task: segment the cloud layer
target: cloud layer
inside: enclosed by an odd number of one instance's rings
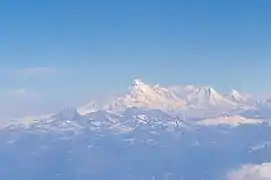
[[[271,162],[270,162],[257,165],[251,164],[245,165],[240,168],[236,170],[230,171],[227,175],[227,180],[271,180]]]

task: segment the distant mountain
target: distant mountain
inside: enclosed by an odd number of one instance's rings
[[[179,110],[185,106],[185,101],[179,98],[172,92],[168,89],[161,87],[158,85],[150,85],[146,84],[139,79],[135,79],[129,89],[128,93],[124,95],[108,101],[103,104],[95,104],[93,101],[79,108],[79,113],[84,114],[89,113],[98,110],[104,110],[110,112],[121,112],[128,108],[136,107],[141,108],[155,109],[166,110],[164,111],[171,110]]]
[[[198,88],[191,93],[187,96],[187,102],[188,106],[200,109],[208,109],[212,108],[217,109],[232,109],[236,107],[236,103],[233,102],[227,99],[214,90],[211,86],[206,86]]]
[[[271,127],[264,123],[260,124],[260,120],[244,118],[236,116],[227,116],[211,119],[203,119],[194,123],[188,123],[179,117],[175,117],[160,110],[154,110],[139,108],[128,108],[122,114],[118,115],[104,111],[97,111],[85,115],[81,115],[71,108],[66,108],[49,118],[34,122],[29,126],[10,129],[0,129],[0,166],[4,169],[0,173],[1,177],[12,180],[23,179],[33,180],[38,179],[44,180],[51,179],[66,179],[71,180],[75,179],[86,180],[91,179],[104,180],[113,177],[120,180],[131,179],[167,179],[171,180],[188,179],[201,180],[207,178],[211,180],[223,179],[228,172],[238,168],[241,164],[259,164],[271,161],[270,149],[271,135]],[[242,177],[243,173],[236,178]],[[263,171],[253,171],[257,173]]]
[[[247,98],[237,91],[232,89],[230,93],[227,97],[230,101],[240,104],[247,104],[249,102],[248,98]]]
[[[229,172],[243,164],[260,164],[271,160],[271,128],[270,124],[271,112],[271,101],[263,101],[256,103],[252,103],[244,96],[236,91],[232,91],[229,95],[223,96],[209,86],[179,86],[174,88],[170,87],[166,88],[159,85],[149,85],[136,78],[126,94],[103,101],[92,101],[79,108],[64,108],[58,112],[46,116],[22,118],[0,122],[0,177],[11,180],[24,179],[39,179],[43,180],[52,179],[82,180],[95,179],[99,180],[110,179],[128,179],[132,180],[141,179],[166,179],[170,180],[189,179],[197,180],[208,179],[213,180],[224,179]],[[240,177],[238,172],[236,178]]]
[[[56,114],[51,116],[51,117],[48,118],[50,119],[59,120],[63,121],[61,120],[70,121],[78,121],[78,119],[80,119],[82,117],[77,111],[75,108],[63,108],[61,111]]]
[[[249,108],[244,110],[241,114],[242,116],[256,118],[271,119],[271,104],[269,100],[264,100],[266,101],[259,101],[255,103]]]
[[[86,114],[100,110],[118,114],[124,111],[128,108],[132,108],[134,107],[138,108],[157,109],[161,110],[165,112],[181,112],[188,111],[191,115],[191,110],[195,113],[200,112],[200,114],[207,114],[214,111],[227,112],[234,110],[248,110],[253,107],[253,102],[248,98],[235,90],[233,90],[226,96],[219,94],[215,89],[210,86],[195,86],[191,85],[181,86],[170,86],[166,88],[159,85],[152,85],[144,83],[143,80],[135,79],[129,89],[127,93],[121,96],[114,97],[110,99],[103,101],[92,101],[85,105],[81,106],[78,110],[80,114]],[[206,112],[204,113],[204,109]]]
[[[144,126],[145,129],[176,129],[177,127],[190,125],[197,121],[208,122],[212,124],[217,124],[237,123],[234,121],[245,123],[252,119],[264,119],[271,117],[269,101],[254,104],[245,96],[233,89],[227,96],[220,95],[212,86],[195,86],[191,85],[181,86],[170,86],[166,88],[159,85],[153,85],[147,84],[139,79],[135,79],[130,86],[126,94],[101,101],[97,100],[91,102],[78,108],[63,108],[60,112],[49,116],[39,117],[28,119],[20,119],[3,123],[2,127],[14,128],[18,127],[23,128],[29,128],[58,131],[62,129],[75,132],[86,130],[120,132],[130,132]],[[225,114],[232,118],[224,118]]]

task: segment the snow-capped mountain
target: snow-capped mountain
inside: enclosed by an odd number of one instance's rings
[[[165,127],[173,129],[177,127],[181,124],[185,126],[190,123],[196,121],[209,122],[212,124],[243,123],[252,122],[251,120],[256,116],[248,116],[248,110],[257,110],[246,106],[247,99],[238,92],[234,90],[229,95],[225,97],[220,94],[210,86],[197,87],[192,85],[186,86],[175,86],[175,91],[173,87],[165,88],[158,85],[153,85],[147,84],[136,78],[129,88],[126,94],[102,101],[92,101],[85,105],[77,109],[71,108],[63,108],[60,112],[45,118],[35,119],[28,121],[22,120],[15,123],[9,123],[8,127],[16,128],[17,127],[32,128],[32,127],[41,129],[52,130],[65,129],[75,131],[83,129],[88,130],[98,130],[120,132],[130,132],[140,127],[144,126],[151,129]],[[221,118],[225,114],[233,118]],[[244,115],[247,119],[243,119],[240,115]],[[241,102],[244,106],[240,106]]]
[[[121,112],[128,108],[136,107],[140,108],[157,109],[168,111],[166,110],[179,110],[184,107],[186,103],[176,95],[168,89],[161,87],[158,85],[150,85],[146,84],[139,79],[135,79],[129,89],[128,93],[122,96],[117,97],[102,104],[95,104],[95,102],[91,102],[86,105],[79,108],[79,113],[85,114],[99,110],[104,110],[110,112]]]
[[[240,104],[244,104],[248,103],[248,99],[237,91],[233,89],[232,89],[230,93],[227,97],[230,101]]]
[[[76,121],[80,118],[83,117],[77,112],[78,111],[74,108],[67,107],[69,108],[64,108],[58,113],[48,118],[50,119],[61,120],[72,121]]]
[[[134,132],[140,130],[156,132],[157,131],[170,131],[186,127],[186,122],[180,117],[171,115],[164,112],[160,110],[152,109],[147,109],[137,108],[128,108],[120,114],[111,113],[103,110],[93,112],[83,115],[79,114],[76,109],[70,108],[64,108],[59,112],[54,115],[45,118],[39,119],[34,119],[30,121],[26,121],[22,119],[15,122],[10,122],[2,127],[2,129],[16,130],[30,130],[38,133],[42,132],[47,133],[56,133],[60,134],[68,132],[74,134],[80,134],[89,131],[99,133],[104,133],[108,132],[115,133],[127,133]]]
[[[58,133],[60,134],[68,132],[75,133],[82,133],[84,129],[88,128],[87,124],[89,120],[88,118],[79,114],[75,108],[63,108],[62,110],[57,113],[46,118],[38,119],[32,121],[28,123],[28,126],[21,126],[24,124],[22,120],[22,125],[20,124],[16,124],[18,125],[11,128],[16,129],[29,129],[34,131],[32,132],[45,132]]]
[[[126,94],[104,101],[93,101],[77,110],[76,108],[65,108],[56,113],[44,116],[18,119],[1,124],[0,137],[0,164],[3,170],[0,175],[8,179],[49,179],[95,179],[99,180],[110,179],[110,176],[120,179],[192,179],[199,180],[203,179],[208,175],[209,180],[221,179],[225,175],[223,171],[247,162],[252,159],[256,159],[258,164],[263,158],[266,162],[271,160],[270,151],[271,133],[271,127],[268,119],[254,116],[249,117],[239,113],[240,103],[243,99],[239,93],[232,92],[230,96],[222,96],[210,86],[199,87],[185,86],[183,94],[179,88],[179,94],[171,89],[162,87],[158,85],[149,85],[139,80],[135,80]],[[265,112],[270,112],[267,101],[257,105],[253,110],[259,112],[266,106]],[[37,172],[33,173],[34,168],[38,168]],[[43,177],[45,173],[48,177]]]
[[[113,113],[120,113],[124,111],[128,108],[136,107],[138,108],[157,109],[161,110],[165,112],[182,112],[193,109],[193,110],[212,110],[216,111],[218,110],[226,112],[230,110],[241,109],[243,108],[247,110],[251,107],[251,102],[244,96],[235,90],[233,90],[228,96],[224,96],[220,94],[210,86],[204,86],[200,87],[191,85],[183,86],[169,86],[168,88],[162,87],[159,85],[149,85],[138,79],[135,79],[129,89],[127,93],[121,96],[109,99],[105,101],[92,101],[82,107],[78,108],[79,114],[85,114],[99,110],[102,110]]]
[[[211,109],[209,108],[219,109],[223,108],[228,109],[232,109],[236,107],[236,103],[233,102],[227,99],[214,90],[211,86],[203,86],[205,87],[201,87],[195,90],[187,96],[187,103],[189,107],[191,107],[201,109]]]

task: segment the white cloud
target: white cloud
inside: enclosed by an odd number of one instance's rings
[[[212,126],[225,125],[233,127],[236,127],[243,124],[259,124],[263,123],[263,121],[258,119],[251,119],[240,116],[223,116],[219,117],[211,119],[205,119],[197,122],[198,125],[207,126]]]
[[[25,67],[27,68],[22,68],[15,70],[15,74],[19,76],[24,75],[22,76],[29,75],[51,75],[57,73],[57,70],[55,68],[51,67]]]
[[[20,88],[22,89],[18,89],[14,91],[14,94],[20,97],[37,97],[38,93],[37,95],[37,92],[33,91],[30,90],[25,88]]]
[[[227,180],[271,180],[271,162],[268,163],[258,164],[252,164],[244,165],[238,169],[236,170],[230,171],[227,175]]]

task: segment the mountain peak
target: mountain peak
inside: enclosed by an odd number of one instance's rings
[[[125,105],[125,107],[131,107],[150,108],[160,109],[175,108],[180,108],[184,103],[173,93],[169,90],[160,86],[161,85],[150,85],[145,83],[140,79],[134,79],[131,88],[130,86],[130,91],[123,97],[120,98],[122,102],[120,103]]]
[[[90,104],[92,106],[84,106],[84,110],[82,114],[86,114],[93,111],[93,107],[97,107],[94,109],[109,111],[107,112],[119,113],[129,108],[137,107],[138,108],[155,109],[166,110],[164,111],[173,110],[179,110],[185,106],[185,102],[179,98],[172,92],[168,89],[157,85],[150,85],[145,83],[140,79],[134,79],[127,93],[121,96],[116,97],[104,103],[96,105]]]
[[[204,86],[195,90],[195,91],[188,95],[187,99],[189,103],[197,107],[203,108],[218,107],[228,107],[233,106],[233,103],[226,99],[210,86]]]
[[[230,94],[228,96],[229,99],[234,102],[239,103],[243,103],[247,101],[246,97],[245,97],[242,95],[237,91],[233,89],[232,89]]]
[[[206,86],[201,87],[197,90],[200,92],[202,92],[210,96],[212,93],[219,94],[214,90],[215,89],[208,85]]]
[[[220,98],[221,95],[212,87],[208,85],[209,86],[204,86],[197,89],[196,89],[195,93],[196,92],[198,96],[208,98]]]
[[[73,120],[80,116],[78,112],[75,108],[68,107],[64,108],[58,113],[51,118],[55,118],[63,120]]]
[[[134,87],[140,86],[141,85],[145,85],[145,83],[142,83],[144,82],[140,79],[137,78],[133,80],[132,85]]]
[[[234,101],[227,97],[225,97],[218,93],[212,86],[208,85],[200,87],[198,86],[176,86],[172,88],[168,87],[168,88],[158,85],[147,84],[140,79],[136,77],[132,82],[127,93],[107,100],[104,102],[97,102],[89,103],[78,111],[82,114],[85,114],[99,110],[102,110],[114,113],[121,113],[126,109],[135,107],[139,108],[154,109],[158,109],[164,111],[170,112],[174,111],[190,109],[190,108],[209,109],[213,108],[218,109],[226,109],[224,110],[234,109],[238,107],[238,103]],[[232,90],[232,97],[237,98],[243,97],[236,91]]]
[[[231,89],[231,94],[239,94],[239,92],[234,89]]]
[[[133,92],[138,91],[142,91],[140,92],[144,91],[143,92],[151,88],[150,87],[150,86],[145,83],[140,79],[134,79],[130,87],[130,91],[132,92],[135,91]]]

